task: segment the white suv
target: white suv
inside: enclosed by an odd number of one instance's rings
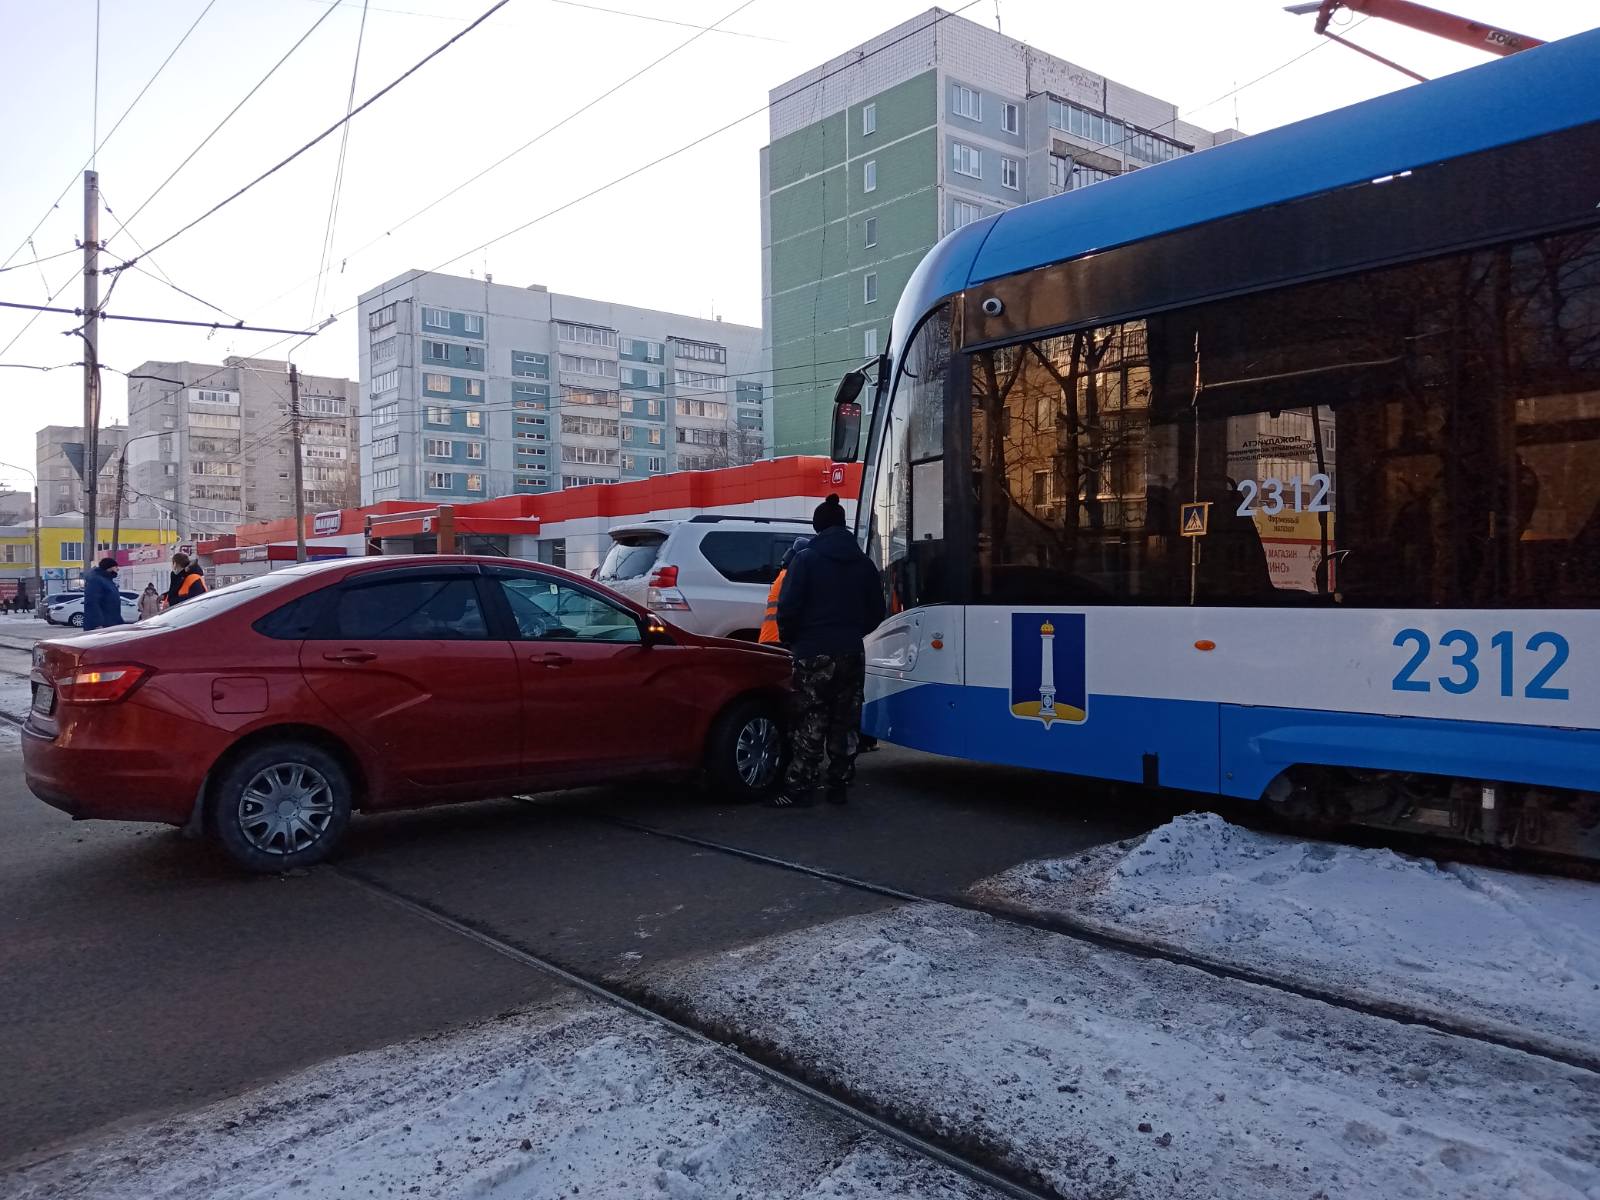
[[[708,515],[706,514],[684,520],[648,521],[616,527],[609,532],[613,545],[595,576],[597,581],[695,633],[754,641],[758,638],[768,592],[786,553],[797,539],[813,536],[809,520]]]

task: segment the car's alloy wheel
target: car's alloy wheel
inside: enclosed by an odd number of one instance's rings
[[[750,715],[738,731],[734,745],[734,760],[735,770],[741,782],[750,790],[759,792],[770,786],[776,778],[781,765],[782,750],[780,730],[777,723],[763,712]]]
[[[81,627],[83,623],[83,616],[79,613],[74,613],[69,616],[67,624],[73,628]]]
[[[322,774],[307,764],[295,762],[273,764],[257,772],[241,793],[237,803],[237,819],[240,832],[252,848],[265,854],[288,856],[310,849],[328,833],[336,808],[332,786]]]

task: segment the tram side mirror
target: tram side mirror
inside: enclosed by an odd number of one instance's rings
[[[865,373],[859,370],[848,372],[842,379],[835,394],[830,458],[835,462],[850,463],[858,459],[862,408],[858,399],[867,382]]]

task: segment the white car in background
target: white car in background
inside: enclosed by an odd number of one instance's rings
[[[46,614],[47,623],[82,628],[84,614],[84,593],[77,592],[51,598]],[[120,591],[123,622],[132,624],[138,620],[138,594],[127,591]]]
[[[596,581],[659,613],[673,623],[700,634],[754,641],[758,638],[768,592],[785,555],[796,540],[813,536],[809,520],[705,514],[687,519],[631,523],[611,529],[612,547],[595,575]]]

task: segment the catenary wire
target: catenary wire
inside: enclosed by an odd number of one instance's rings
[[[283,159],[183,226],[155,243],[151,252],[162,248],[199,225],[265,180],[284,168],[347,124],[354,117],[376,102],[481,25],[510,1],[498,0],[470,24],[445,41],[351,111],[348,115],[332,125]],[[334,9],[329,9],[318,21],[324,20]]]
[[[431,201],[356,249],[339,256],[341,270],[348,261],[383,241],[540,142],[682,51],[750,6],[756,0],[745,0],[710,26],[698,27],[695,34],[621,80],[470,177]],[[271,304],[297,291],[308,283],[315,282],[320,293],[323,277],[332,265],[326,261],[318,275],[301,282],[265,303]]]
[[[150,89],[214,5],[217,0],[207,0],[206,5],[121,115],[106,136],[95,148],[96,152],[107,144]],[[8,265],[36,234],[50,214],[55,211],[80,178],[83,171],[90,168],[94,160],[92,155],[72,177],[30,232],[0,266]]]
[[[309,321],[314,321],[322,292],[322,281],[327,271],[340,201],[350,133],[350,118],[352,114],[369,6],[367,0],[363,0],[360,23],[355,48],[345,117],[330,197],[327,221],[321,248],[317,285],[314,289]]]

